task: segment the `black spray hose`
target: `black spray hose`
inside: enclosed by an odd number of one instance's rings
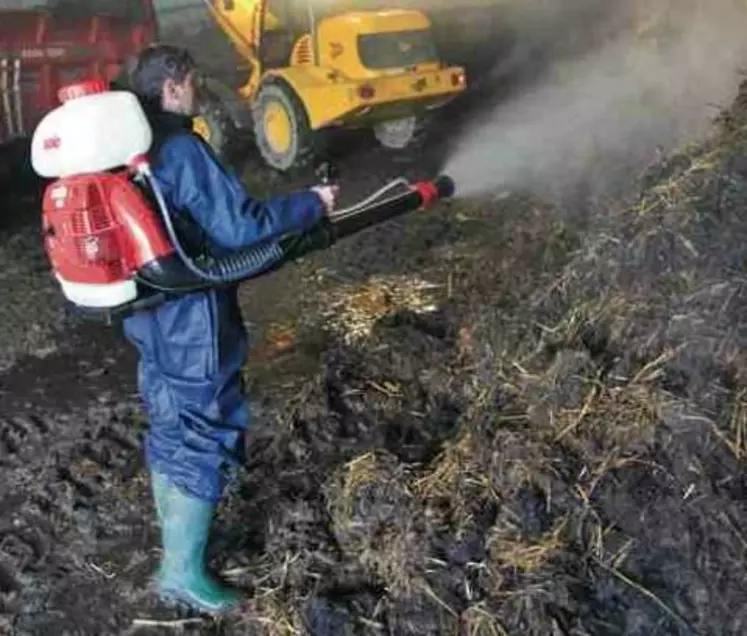
[[[176,252],[172,257],[152,262],[138,272],[138,282],[146,288],[169,295],[175,295],[233,284],[263,275],[275,270],[287,263],[312,252],[329,248],[338,240],[402,214],[428,205],[438,199],[453,196],[455,183],[447,176],[441,176],[431,182],[408,184],[404,179],[396,179],[362,202],[323,219],[308,231],[300,234],[289,235],[267,244],[260,244],[211,261],[202,267],[187,255],[178,238],[162,192],[146,164],[138,167],[139,173],[146,179],[154,194],[170,240]],[[405,185],[407,192],[376,202],[378,198],[395,187]]]
[[[441,198],[450,198],[455,193],[455,183],[450,177],[443,175],[430,182],[425,182],[409,185],[406,192],[388,198],[379,202],[371,202],[378,194],[377,192],[362,203],[324,219],[309,231],[299,236],[291,236],[281,239],[279,244],[284,258],[255,275],[260,276],[313,252],[328,249],[339,240],[406,213],[429,205]],[[382,190],[390,188],[398,182],[393,182]]]
[[[441,175],[432,181],[412,185],[404,193],[390,197],[382,201],[368,205],[359,209],[354,208],[352,212],[333,216],[331,220],[335,233],[335,238],[339,239],[359,232],[367,228],[381,223],[407,212],[426,206],[438,199],[453,197],[455,190],[455,183],[449,176]]]
[[[200,267],[185,252],[178,238],[164,197],[160,188],[146,163],[139,167],[139,173],[145,177],[154,194],[170,240],[182,262],[193,276],[186,276],[181,282],[173,281],[178,287],[171,289],[166,289],[162,291],[174,291],[185,288],[197,289],[211,286],[231,284],[252,276],[283,259],[283,252],[277,243],[255,245],[251,250],[244,250],[220,259],[215,259],[206,267]],[[205,285],[210,282],[214,285]]]

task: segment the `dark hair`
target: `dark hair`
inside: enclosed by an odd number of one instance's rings
[[[144,100],[154,105],[160,104],[162,96],[163,86],[166,80],[171,79],[179,83],[183,82],[189,73],[195,70],[197,65],[193,57],[186,49],[166,44],[154,44],[144,49],[138,56],[135,65],[130,74],[129,81],[131,90]]]

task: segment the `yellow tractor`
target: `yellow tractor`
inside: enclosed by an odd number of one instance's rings
[[[248,67],[246,81],[234,95],[213,78],[203,79],[204,111],[195,121],[195,129],[220,153],[235,130],[250,127],[262,159],[270,166],[283,172],[312,158],[320,132],[334,128],[369,128],[384,147],[402,149],[414,142],[430,111],[440,108],[466,90],[465,68],[443,64],[436,48],[429,19],[421,10],[385,9],[359,10],[340,0],[204,0],[212,16]]]

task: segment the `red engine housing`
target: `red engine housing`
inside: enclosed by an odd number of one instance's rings
[[[174,249],[150,204],[125,171],[115,173],[104,173],[61,178],[48,186],[44,194],[42,227],[46,252],[55,273],[63,282],[79,285],[107,285],[132,279],[139,268],[155,259],[170,255]]]

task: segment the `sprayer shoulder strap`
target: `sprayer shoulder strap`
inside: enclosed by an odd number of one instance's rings
[[[156,171],[163,166],[161,152],[165,144],[176,137],[186,135],[193,135],[191,118],[167,113],[158,113],[149,117],[153,133],[153,141],[148,153],[149,161]],[[188,210],[170,207],[171,216],[174,228],[180,241],[193,257],[209,256],[211,252],[207,233],[193,218]],[[151,200],[155,205],[155,199],[151,196]]]

